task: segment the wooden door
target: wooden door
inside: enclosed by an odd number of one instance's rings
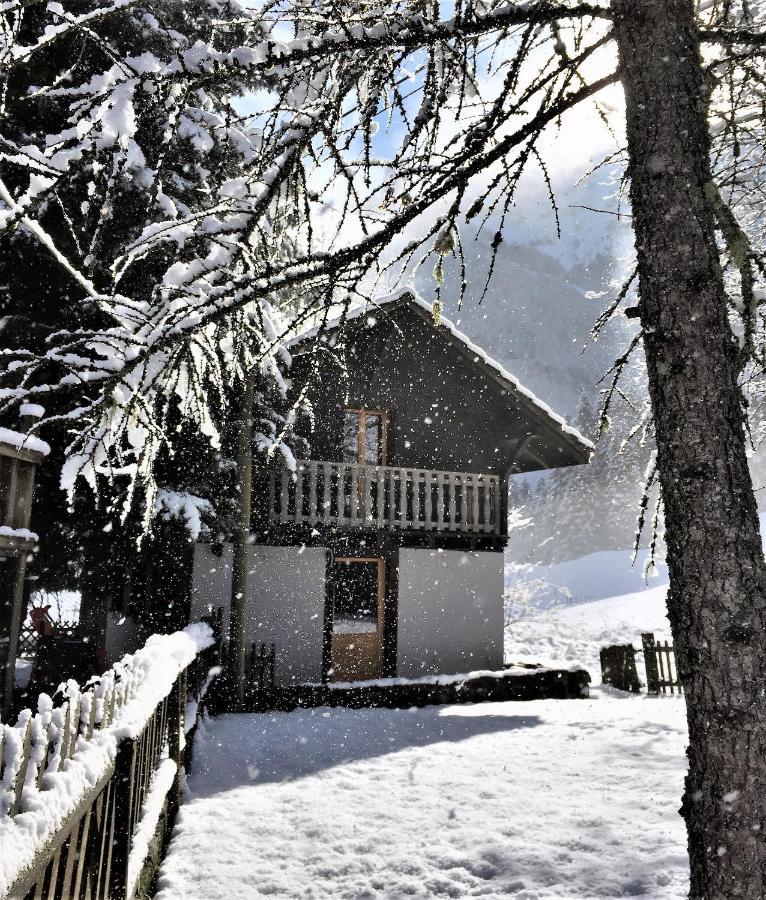
[[[381,678],[383,668],[383,647],[385,584],[385,562],[378,558],[337,558],[334,565],[331,652],[332,664],[330,678],[334,681],[351,681]]]

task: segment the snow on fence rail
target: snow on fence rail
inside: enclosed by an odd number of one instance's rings
[[[0,898],[52,897],[127,900],[152,876],[155,861],[148,859],[153,837],[171,820],[177,806],[186,730],[185,722],[188,693],[197,701],[210,668],[214,636],[210,626],[199,622],[176,634],[150,637],[145,646],[81,688],[72,680],[64,686],[59,707],[45,693],[39,697],[37,713],[22,711],[16,724],[0,726]]]

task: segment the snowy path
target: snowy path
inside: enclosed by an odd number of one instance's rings
[[[646,897],[661,900],[685,897],[687,872],[684,829],[677,813],[683,778],[685,729],[682,701],[613,696],[600,690],[592,700],[486,704],[403,711],[321,709],[283,714],[226,716],[210,721],[198,739],[190,787],[161,874],[159,900],[274,897],[281,898],[514,898],[528,900]]]

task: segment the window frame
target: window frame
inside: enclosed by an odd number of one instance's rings
[[[379,409],[369,409],[356,406],[346,406],[344,410],[344,439],[345,433],[346,417],[350,414],[355,414],[357,418],[357,443],[355,464],[362,465],[373,465],[388,466],[388,445],[391,414],[389,410]],[[374,416],[379,418],[381,423],[380,440],[380,461],[376,463],[367,463],[366,458],[366,420],[368,416]],[[343,452],[347,449],[344,441]]]

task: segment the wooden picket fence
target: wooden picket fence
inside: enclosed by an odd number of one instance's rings
[[[678,676],[674,646],[667,641],[657,641],[653,633],[641,633],[647,682],[647,693],[658,695],[663,694],[680,694],[684,692]]]
[[[678,675],[674,646],[667,641],[658,641],[652,632],[642,633],[642,641],[646,678],[647,693],[655,695],[682,694],[683,688]],[[603,683],[625,691],[639,693],[641,686],[636,665],[636,654],[642,652],[629,643],[600,648],[600,657]]]
[[[200,695],[219,649],[215,645],[199,655],[178,676],[133,737],[118,739],[116,753],[101,775],[35,855],[34,861],[18,874],[5,898],[61,898],[65,900],[127,900],[148,889],[159,862],[157,847],[163,847],[179,803],[180,777],[187,750],[185,712],[190,699],[198,710]],[[59,707],[43,694],[36,715],[25,709],[14,726],[0,725],[0,822],[24,811],[28,795],[44,808],[46,789],[51,789],[56,781],[50,777],[67,769],[67,761],[99,745],[106,746],[109,727],[121,725],[121,712],[146,689],[141,670],[120,663],[101,677],[92,679],[82,690],[71,680]],[[162,769],[165,774],[160,801],[145,805]],[[141,858],[135,859],[135,837],[140,830],[144,836]]]

